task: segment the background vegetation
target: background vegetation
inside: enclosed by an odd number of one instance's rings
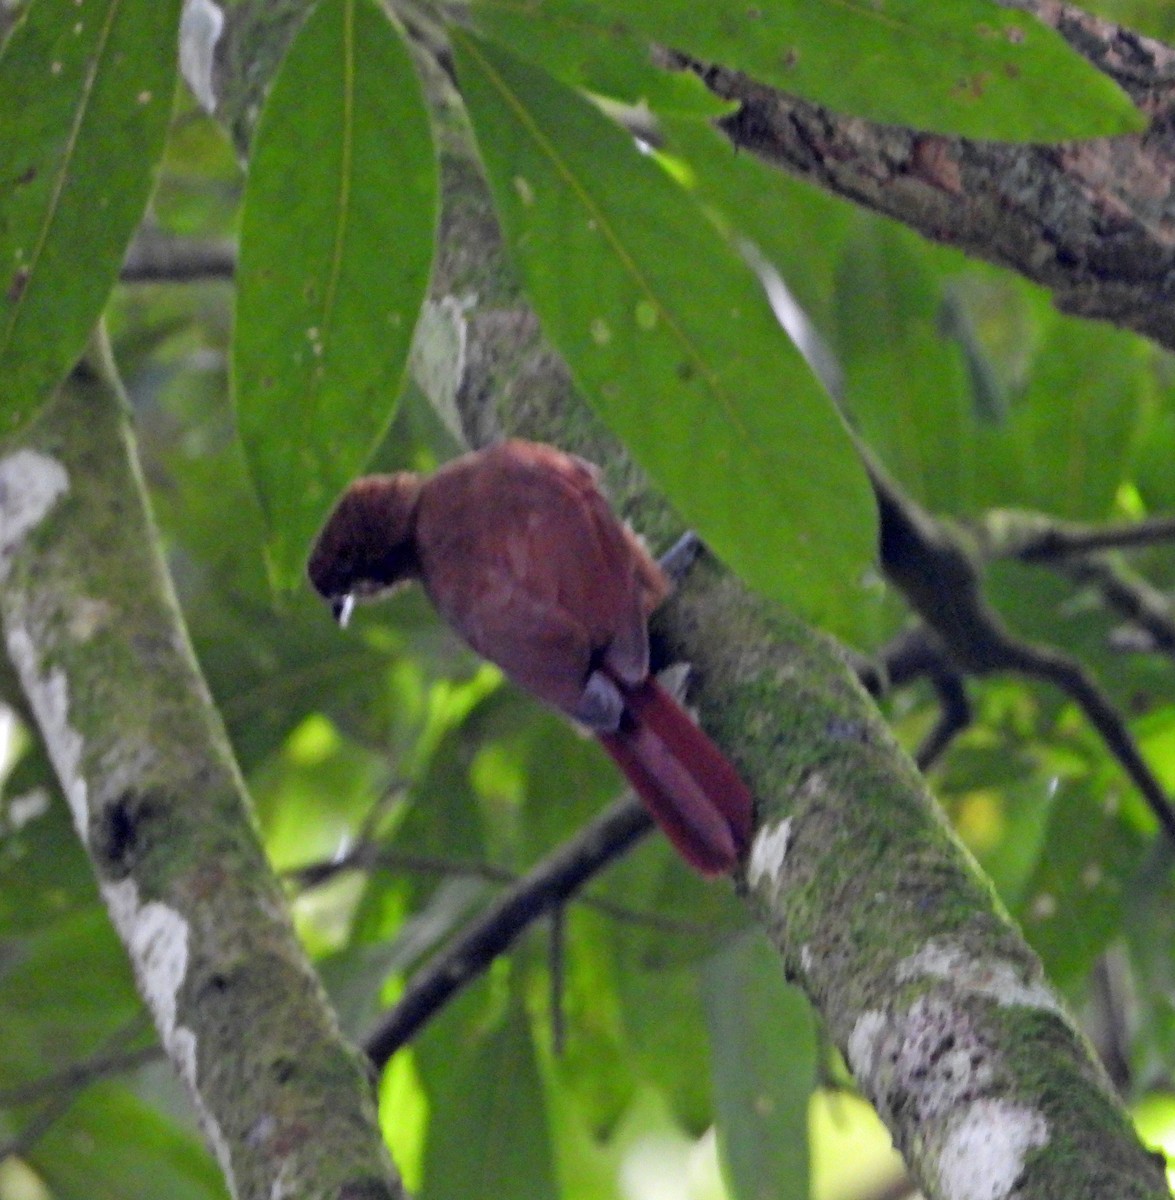
[[[428,1197],[839,1197],[901,1194],[902,1168],[799,991],[790,987],[732,887],[699,882],[631,817],[563,903],[516,929],[494,904],[568,845],[620,794],[617,777],[595,747],[472,658],[413,593],[364,612],[343,635],[300,581],[304,550],[336,491],[361,470],[432,466],[460,451],[476,391],[513,379],[511,364],[479,357],[478,313],[527,300],[591,409],[678,513],[750,588],[836,636],[1087,1032],[1148,1140],[1175,1139],[1171,786],[1175,785],[1175,523],[1175,382],[1171,310],[1172,83],[1172,4],[1096,4],[1102,23],[1058,4],[768,2],[754,7],[479,0],[463,10],[362,0],[184,6],[185,83],[174,86],[179,0],[37,0],[0,9],[0,421],[17,446],[90,344],[77,380],[105,367],[91,331],[101,316],[132,411],[135,444],[188,632],[251,794],[265,847],[347,1035],[361,1042],[428,978],[453,938],[509,926],[519,939],[399,1050],[379,1083],[381,1120],[406,1186]],[[160,1052],[18,679],[6,674],[0,845],[0,1199],[224,1195],[224,1181]],[[453,146],[473,131],[496,216]]]

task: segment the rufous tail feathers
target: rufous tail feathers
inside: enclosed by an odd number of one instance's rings
[[[617,763],[662,829],[685,859],[702,874],[710,876],[726,873],[735,868],[750,842],[753,817],[752,794],[722,752],[652,676],[635,687],[625,687],[626,716],[618,732],[599,735],[604,748]]]

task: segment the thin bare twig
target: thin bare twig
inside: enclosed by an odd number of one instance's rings
[[[5,1142],[0,1142],[0,1164],[10,1157],[15,1158],[24,1156],[56,1122],[67,1113],[77,1097],[77,1089],[64,1091],[50,1098],[26,1123],[21,1129]]]
[[[898,635],[880,652],[875,662],[863,662],[858,667],[858,675],[871,694],[879,696],[892,687],[901,687],[923,677],[929,682],[939,701],[940,713],[935,725],[914,753],[914,759],[920,770],[928,770],[956,736],[972,723],[973,714],[963,675],[954,666],[939,639],[924,623]]]
[[[914,759],[919,769],[925,772],[937,761],[957,735],[972,723],[973,713],[963,677],[955,671],[942,671],[930,675],[929,680],[938,697],[940,709],[938,720],[915,751]]]
[[[881,514],[881,558],[884,571],[943,644],[945,651],[960,670],[979,675],[1010,671],[1051,684],[1071,699],[1080,709],[1143,796],[1167,836],[1175,845],[1175,809],[1158,779],[1145,760],[1122,715],[1083,665],[1052,647],[1027,643],[1010,633],[982,594],[980,546],[967,543],[967,531],[944,521],[938,521],[904,496],[876,462],[867,462]]]
[[[343,856],[290,869],[282,874],[299,888],[308,889],[322,885],[343,872],[380,869],[439,877],[461,877],[514,886],[523,878],[516,872],[492,864],[401,852],[362,843]],[[710,931],[697,923],[646,910],[636,909],[587,892],[582,892],[573,897],[574,901],[622,923],[659,930],[668,934],[701,937]]]
[[[1068,522],[1039,513],[1016,510],[999,509],[987,512],[975,528],[985,559],[1014,558],[1030,563],[1046,563],[1091,555],[1100,551],[1133,549],[1175,542],[1175,517],[1163,515],[1133,521],[1091,525]]]
[[[1094,586],[1113,610],[1147,634],[1152,649],[1170,656],[1175,655],[1175,608],[1166,594],[1120,562],[1113,561],[1103,554],[1064,565],[1061,569],[1077,582]]]
[[[563,903],[606,865],[621,856],[653,829],[652,819],[634,797],[625,795],[509,889],[410,980],[403,996],[364,1041],[364,1049],[378,1070],[458,991],[479,975],[537,919]]]
[[[139,1037],[147,1027],[146,1015],[139,1013],[104,1041],[102,1047],[89,1057],[29,1083],[13,1086],[0,1093],[0,1108],[13,1108],[44,1101],[22,1128],[5,1142],[0,1142],[0,1161],[26,1154],[57,1120],[66,1114],[79,1094],[91,1084],[138,1068],[150,1062],[165,1060],[162,1048],[156,1044],[133,1049],[113,1049]]]
[[[515,872],[487,863],[418,854],[385,848],[368,841],[360,841],[345,854],[335,858],[309,863],[283,871],[283,877],[300,890],[309,890],[321,886],[343,873],[379,869],[430,876],[476,878],[492,883],[511,884],[519,879]]]
[[[30,1082],[0,1090],[0,1108],[16,1107],[37,1102],[64,1089],[77,1091],[95,1082],[132,1071],[151,1063],[165,1061],[165,1056],[161,1046],[154,1044],[134,1049],[100,1053]]]
[[[150,226],[143,226],[128,250],[120,272],[120,280],[124,283],[187,283],[203,281],[231,281],[235,274],[236,258],[236,244],[224,239],[202,239],[174,236]]]

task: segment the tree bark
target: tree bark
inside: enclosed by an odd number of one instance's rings
[[[1142,1147],[1091,1047],[1046,981],[1039,962],[949,828],[929,791],[831,641],[753,595],[717,563],[703,560],[653,622],[677,659],[693,664],[697,685],[689,695],[705,728],[737,765],[757,797],[759,830],[739,888],[779,950],[787,973],[806,990],[927,1196],[947,1200],[1054,1197],[1067,1194],[1167,1197],[1162,1164]],[[442,127],[443,241],[424,341],[442,314],[448,331],[438,344],[462,347],[442,388],[434,370],[417,376],[474,446],[506,433],[552,442],[602,465],[613,501],[658,550],[672,542],[681,525],[579,398],[563,363],[545,342],[506,260],[457,102],[439,72],[430,75],[431,99]]]
[[[924,236],[1013,271],[1051,290],[1057,307],[1074,315],[1104,320],[1150,337],[1175,350],[1175,82],[1175,49],[1054,0],[1020,0],[1007,6],[1024,8],[1055,28],[1084,56],[1123,88],[1150,122],[1141,134],[1051,143],[1013,143],[934,134],[846,115],[764,84],[727,67],[669,51],[666,62],[695,72],[717,96],[739,103],[737,111],[717,124],[732,143],[793,175],[903,223]]]
[[[749,593],[714,561],[702,562],[656,620],[656,631],[698,675],[692,697],[703,725],[737,765],[757,796],[759,829],[739,888],[777,946],[786,970],[811,996],[864,1092],[878,1108],[926,1196],[955,1200],[1052,1198],[1061,1195],[1168,1196],[1161,1163],[1142,1147],[1101,1066],[972,860],[953,836],[922,780],[830,641]],[[857,201],[1049,284],[1067,308],[1113,319],[1175,344],[1165,293],[1171,249],[1162,235],[1169,217],[1142,196],[1146,185],[1169,177],[1168,150],[1138,137],[1083,147],[1005,147],[870,125],[767,90],[718,66],[695,64],[714,89],[743,102],[728,128],[735,140]],[[421,54],[442,153],[443,201],[441,258],[415,350],[417,381],[467,443],[477,446],[505,433],[552,442],[602,464],[614,502],[657,549],[670,543],[680,524],[581,401],[560,358],[546,344],[508,264],[460,105],[442,68]],[[246,91],[232,64],[272,60],[272,45],[249,53],[269,6],[260,0],[235,6],[218,61],[222,118],[244,145],[250,116],[235,100]],[[1140,179],[1134,208],[1122,194]]]
[[[187,1087],[233,1196],[258,1200],[281,1196],[386,1200],[404,1195],[380,1135],[370,1078],[359,1055],[343,1041],[320,984],[294,937],[282,892],[266,861],[227,738],[192,653],[158,546],[121,398],[112,387],[81,368],[30,429],[0,447],[0,613],[7,651],[33,712],[111,915],[169,1058]]]

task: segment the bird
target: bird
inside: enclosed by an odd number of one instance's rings
[[[336,621],[345,626],[356,602],[376,599],[418,581],[441,617],[478,653],[525,690],[595,734],[684,860],[705,877],[731,873],[743,859],[752,836],[754,797],[734,766],[649,670],[648,618],[672,590],[670,580],[636,535],[612,510],[600,486],[600,470],[586,460],[545,444],[509,438],[459,456],[428,475],[407,471],[358,477],[343,491],[315,540],[306,566],[311,585],[329,604]]]

